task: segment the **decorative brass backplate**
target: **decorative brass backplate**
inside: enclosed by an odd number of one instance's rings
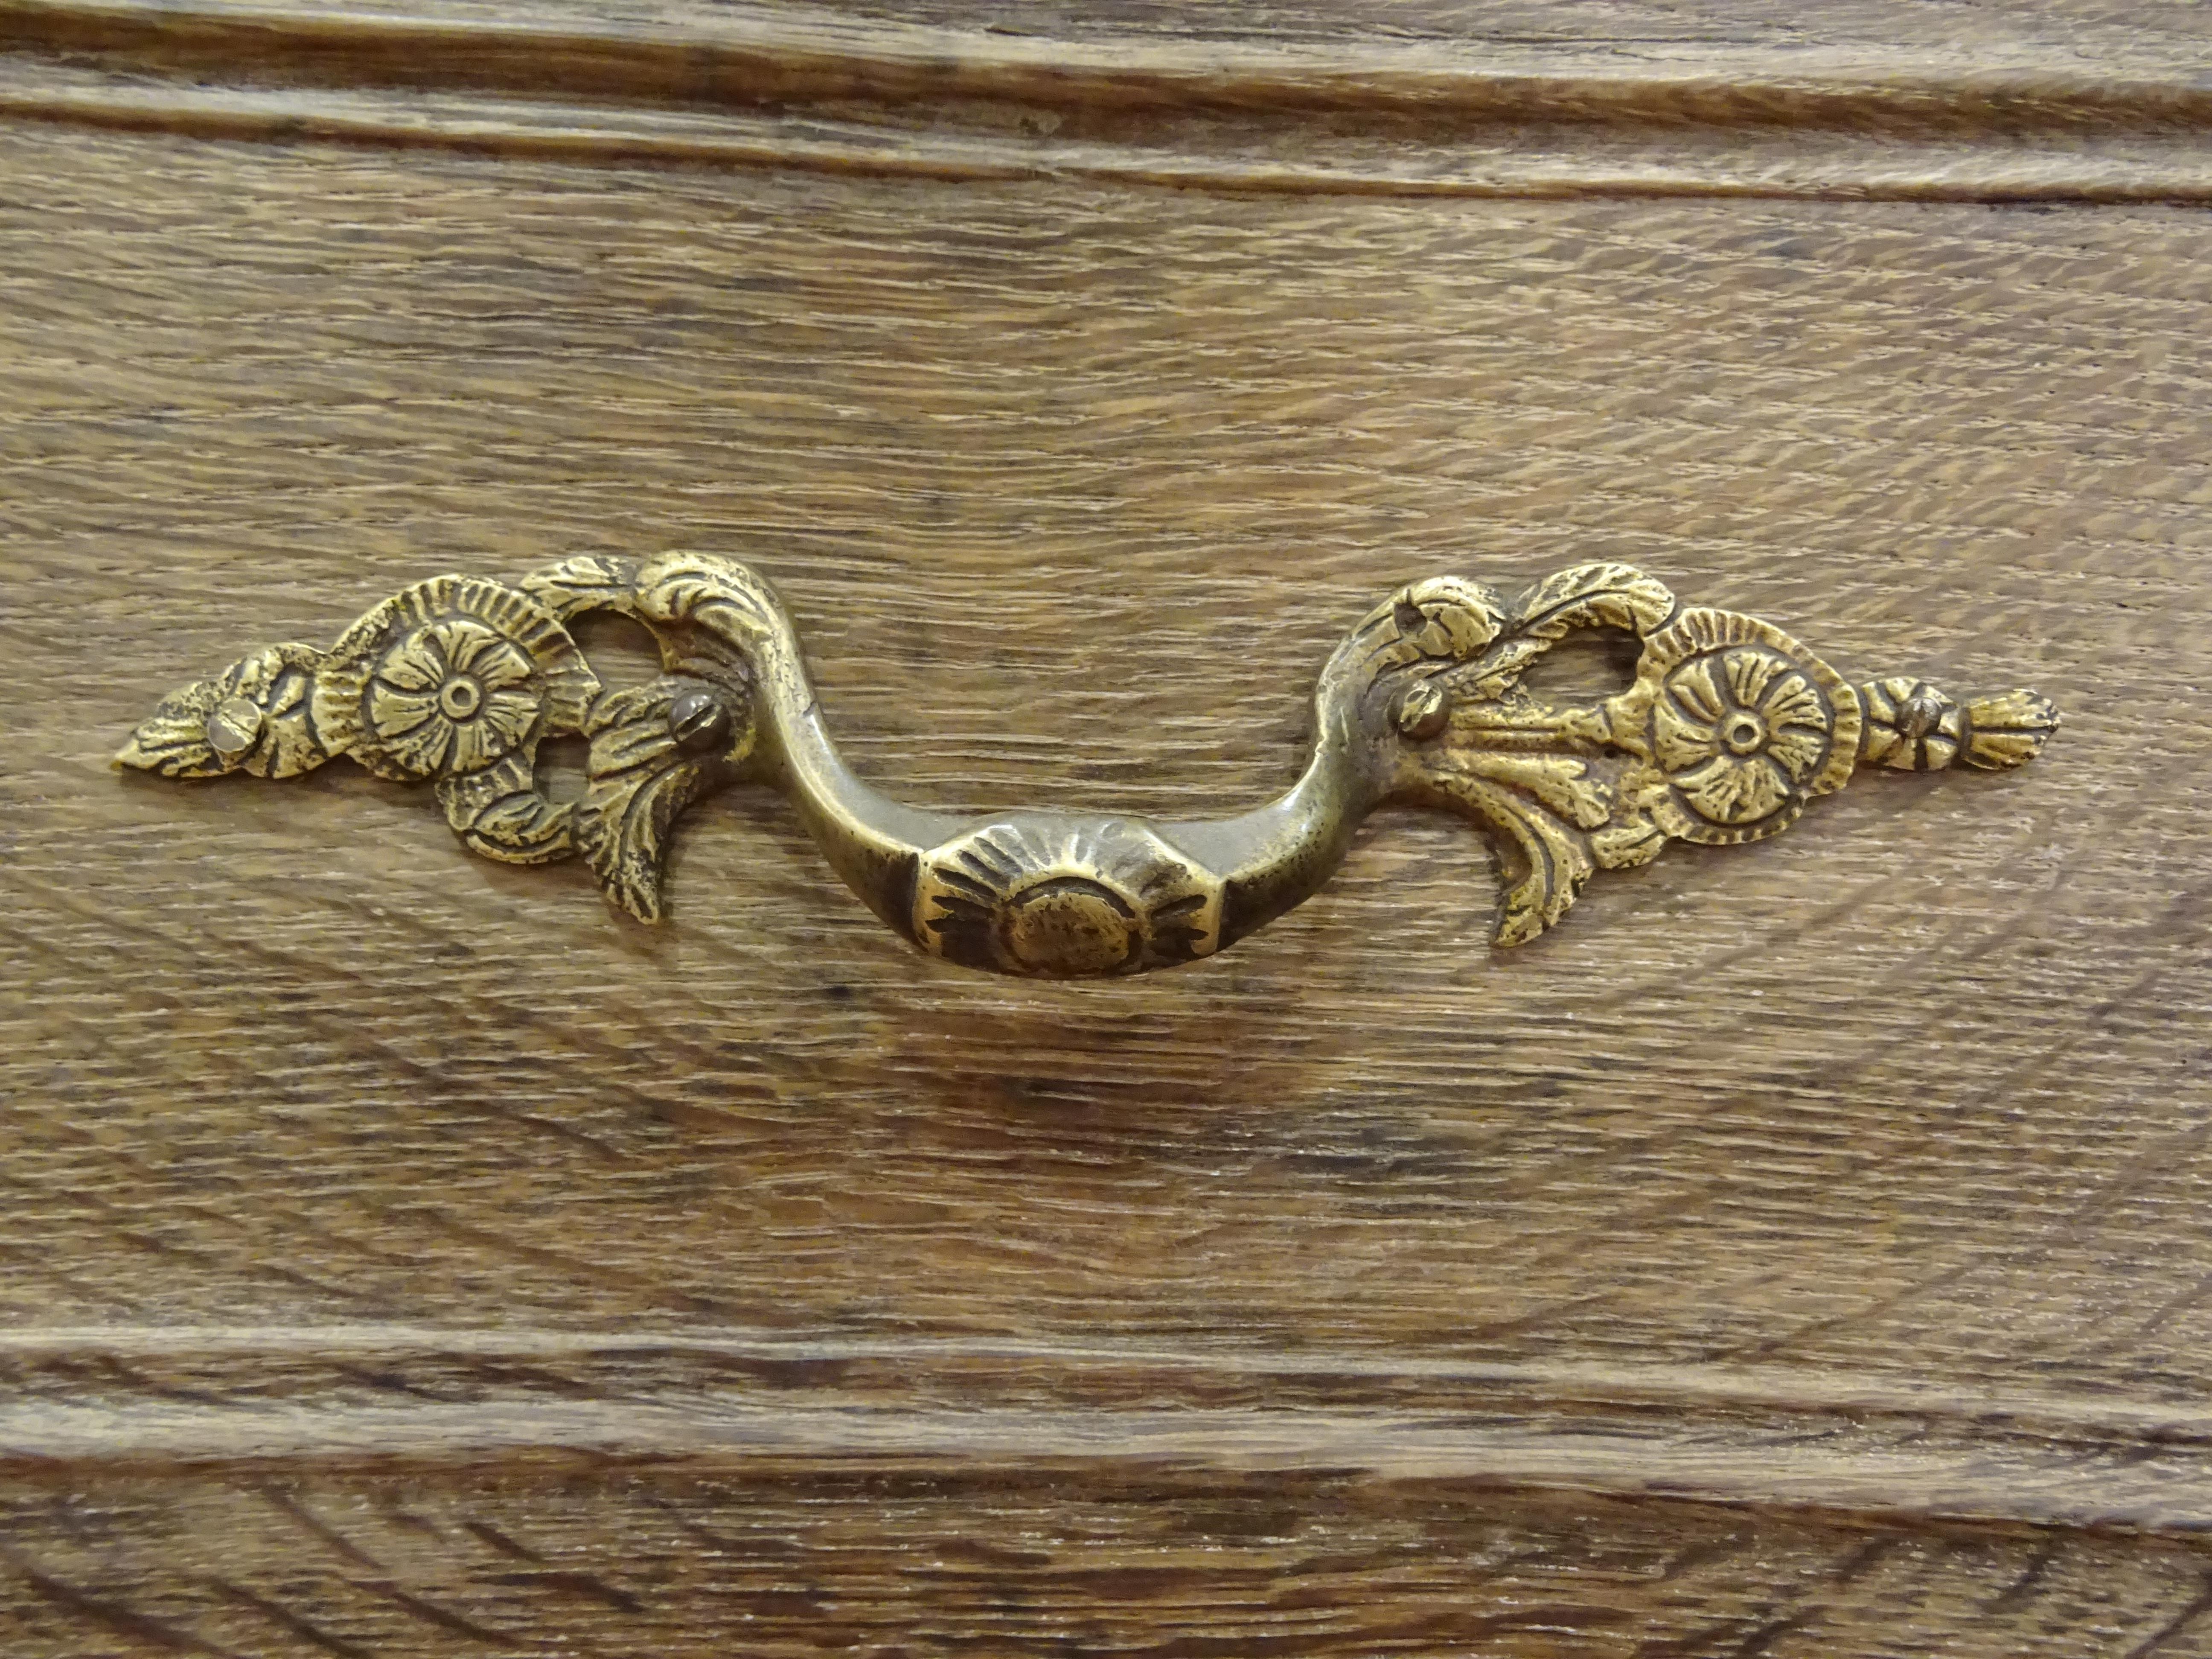
[[[927,952],[971,967],[1050,978],[1109,975],[1174,965],[1211,954],[1298,903],[1328,879],[1367,811],[1390,799],[1454,807],[1491,832],[1509,872],[1496,943],[1522,945],[1560,919],[1595,871],[1646,863],[1670,840],[1724,845],[1777,835],[1863,765],[1911,770],[2014,767],[2036,756],[2058,722],[2051,702],[2025,690],[1965,702],[1909,676],[1853,685],[1779,628],[1746,615],[1682,605],[1650,575],[1609,562],[1565,569],[1514,597],[1449,575],[1404,587],[1367,614],[1326,663],[1316,694],[1317,737],[1304,775],[1280,799],[1233,818],[1182,823],[1029,811],[971,819],[901,805],[860,782],[842,763],[822,726],[789,617],[765,582],[744,566],[707,554],[677,553],[645,560],[581,556],[507,584],[451,575],[420,582],[369,611],[327,652],[293,643],[266,647],[164,700],[120,751],[119,763],[175,777],[299,775],[343,753],[386,779],[428,781],[464,842],[495,860],[532,864],[581,854],[613,902],[642,921],[659,920],[661,871],[673,819],[702,795],[741,780],[768,783],[789,795],[834,867],[882,919]],[[1522,684],[1536,659],[1577,629],[1632,635],[1640,651],[1629,689],[1583,706],[1553,707]],[[595,610],[635,618],[659,640],[665,673],[642,688],[605,691],[565,625]],[[573,732],[589,738],[588,782],[580,800],[551,800],[535,777],[540,740]]]

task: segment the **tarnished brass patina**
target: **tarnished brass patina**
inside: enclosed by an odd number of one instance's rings
[[[852,774],[823,728],[789,618],[765,582],[744,565],[702,553],[646,559],[577,558],[507,584],[448,575],[418,583],[370,611],[327,652],[291,644],[266,647],[165,700],[120,751],[119,763],[176,777],[298,775],[342,753],[387,779],[428,781],[468,847],[515,864],[583,855],[612,901],[640,921],[659,921],[664,854],[675,817],[704,793],[741,781],[767,783],[788,795],[836,870],[880,918],[926,951],[967,966],[1048,978],[1124,975],[1207,957],[1301,902],[1328,878],[1364,814],[1390,799],[1451,807],[1475,818],[1496,840],[1509,873],[1496,943],[1525,944],[1559,921],[1595,871],[1645,863],[1671,840],[1723,845],[1771,836],[1863,765],[1914,770],[2018,766],[2037,754],[2058,722],[2050,701],[2025,690],[1963,702],[1909,676],[1853,685],[1778,627],[1732,611],[1682,606],[1657,580],[1622,564],[1589,564],[1559,572],[1513,597],[1449,575],[1403,587],[1364,617],[1324,665],[1315,696],[1317,735],[1304,775],[1279,799],[1233,818],[1173,823],[1039,811],[966,818],[894,802]],[[1582,706],[1553,707],[1523,686],[1530,665],[1571,633],[1593,628],[1632,635],[1641,651],[1627,690]],[[595,610],[635,618],[659,641],[664,675],[639,689],[605,690],[566,626]],[[588,787],[580,801],[553,801],[535,778],[538,743],[569,732],[589,738]]]

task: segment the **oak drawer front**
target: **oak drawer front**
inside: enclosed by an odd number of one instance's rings
[[[8,882],[0,1609],[21,1654],[554,1652],[2184,1653],[2205,1641],[2208,1118],[2206,402],[2208,222],[2185,203],[1757,198],[1170,188],[1155,179],[609,154],[534,154],[520,139],[278,143],[198,129],[168,106],[167,131],[53,113],[0,125],[7,489],[0,787]],[[660,926],[614,915],[576,864],[512,870],[471,858],[416,794],[342,762],[292,782],[118,776],[108,757],[160,696],[262,643],[328,640],[417,579],[679,548],[739,558],[774,582],[803,634],[825,715],[859,772],[899,799],[979,813],[1011,804],[1188,818],[1241,811],[1297,775],[1321,661],[1377,597],[1445,573],[1514,586],[1608,559],[1791,630],[1855,682],[1902,671],[1967,690],[2033,684],[2065,711],[2048,755],[2016,774],[1863,777],[1771,842],[1668,852],[1600,880],[1541,941],[1496,950],[1497,855],[1462,819],[1378,812],[1327,889],[1222,956],[1137,979],[1067,984],[983,976],[913,951],[852,899],[778,795],[737,787],[682,821]],[[634,633],[600,625],[583,642],[611,681],[647,675]],[[68,90],[84,63],[25,52],[7,72]]]

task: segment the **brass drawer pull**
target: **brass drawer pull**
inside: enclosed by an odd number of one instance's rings
[[[2027,690],[1963,702],[1909,677],[1853,686],[1779,628],[1746,615],[1680,605],[1659,581],[1624,564],[1565,569],[1514,597],[1449,575],[1404,587],[1367,614],[1324,665],[1315,696],[1317,735],[1304,775],[1280,799],[1232,818],[1182,823],[1037,811],[968,818],[905,806],[870,788],[845,767],[822,724],[789,617],[766,583],[743,564],[680,552],[641,561],[585,556],[534,573],[515,585],[447,575],[418,583],[368,611],[330,649],[270,646],[165,699],[120,751],[119,763],[174,777],[298,775],[343,753],[386,779],[428,781],[465,843],[494,860],[531,864],[581,854],[613,902],[643,921],[658,921],[664,849],[675,817],[702,795],[741,780],[769,783],[789,796],[833,866],[879,917],[926,951],[970,967],[1055,978],[1138,972],[1206,957],[1300,902],[1328,879],[1365,813],[1389,799],[1451,807],[1474,817],[1498,842],[1510,872],[1496,943],[1522,945],[1559,920],[1594,871],[1646,863],[1670,840],[1733,844],[1778,834],[1859,768],[2015,767],[2037,755],[2058,721],[2050,701]],[[1555,708],[1523,687],[1525,672],[1562,638],[1590,627],[1626,630],[1642,646],[1632,684],[1618,696]],[[665,672],[646,687],[605,691],[564,624],[594,610],[635,617],[657,636]],[[538,742],[567,732],[589,738],[588,785],[580,801],[551,801],[534,777]]]

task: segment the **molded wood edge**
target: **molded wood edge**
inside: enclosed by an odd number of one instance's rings
[[[1446,141],[1389,143],[1348,138],[1291,151],[1258,134],[1240,141],[1217,131],[1206,147],[1062,139],[1048,135],[899,130],[860,121],[548,101],[416,91],[200,87],[90,71],[19,57],[0,59],[0,119],[222,140],[430,149],[599,166],[764,168],[942,180],[1066,179],[1237,192],[1435,198],[1623,196],[1988,202],[2188,203],[2212,200],[2212,153],[2193,135],[1902,139],[1864,133],[1526,127]]]
[[[1909,125],[1921,131],[2090,125],[2136,131],[2212,121],[2212,82],[2186,66],[2147,73],[2138,65],[2020,48],[1993,59],[1985,40],[1946,61],[1919,50],[1873,55],[1820,48],[1786,55],[1769,46],[1686,46],[1641,54],[1604,43],[1512,48],[1480,41],[1343,45],[1007,34],[856,19],[828,10],[736,4],[680,27],[607,21],[579,27],[574,10],[518,5],[497,21],[424,11],[323,10],[215,0],[170,6],[147,0],[0,0],[0,46],[137,57],[170,69],[258,70],[290,79],[735,103],[854,98],[894,104],[981,99],[1066,111],[1090,106],[1413,115],[1425,124],[1540,120]]]
[[[2212,122],[2212,86],[2198,73],[2020,50],[1942,58],[1705,46],[1651,52],[1431,43],[1335,47],[1103,38],[1055,40],[865,21],[809,11],[745,5],[684,25],[580,24],[574,12],[520,7],[500,19],[295,9],[276,5],[0,0],[0,48],[13,51],[0,116],[208,137],[419,145],[603,162],[785,167],[949,178],[1086,177],[1221,189],[1417,194],[1711,194],[1953,199],[2202,200],[2212,191],[2201,134]]]
[[[1773,1368],[1531,1366],[916,1341],[833,1343],[667,1332],[597,1335],[366,1326],[298,1330],[137,1329],[21,1332],[0,1339],[0,1466],[25,1479],[70,1479],[73,1472],[341,1468],[461,1471],[577,1462],[675,1465],[704,1473],[778,1474],[805,1468],[926,1468],[1018,1480],[1162,1470],[1194,1480],[1328,1473],[1384,1482],[1556,1490],[1927,1520],[2195,1534],[2212,1528],[2212,1413],[2057,1394],[1970,1392]]]

